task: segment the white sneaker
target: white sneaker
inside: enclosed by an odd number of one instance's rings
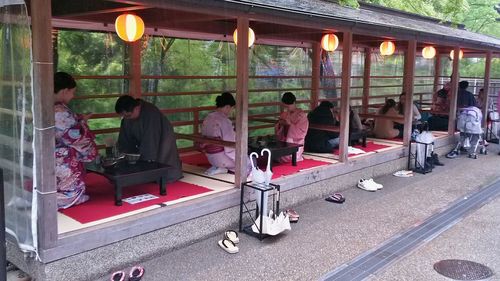
[[[219,167],[212,166],[212,167],[206,170],[205,173],[207,175],[211,176],[219,174],[224,174],[228,172],[228,170],[227,168]]]
[[[361,178],[358,182],[357,187],[364,190],[373,192],[378,190],[377,186],[376,185],[375,186],[373,181],[362,179]]]
[[[373,184],[377,189],[378,190],[382,189],[383,187],[383,185],[375,182],[372,178],[371,178],[366,181],[371,181]]]

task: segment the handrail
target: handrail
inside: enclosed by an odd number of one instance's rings
[[[361,113],[357,114],[361,117],[368,118],[377,118],[388,119],[396,121],[400,121],[404,122],[404,117],[402,116],[395,116],[379,114]]]
[[[191,134],[175,133],[176,138],[181,139],[186,139],[191,140],[197,142],[206,143],[225,146],[235,148],[236,146],[236,142],[220,140],[220,139],[208,137],[198,134]]]

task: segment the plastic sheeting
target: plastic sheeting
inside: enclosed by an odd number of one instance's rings
[[[31,35],[28,15],[26,6],[23,1],[0,1],[0,136],[0,168],[4,170],[6,232],[17,241],[22,251],[27,252],[36,252],[36,221],[37,217],[36,202],[36,193],[32,193],[32,184],[34,180],[34,162],[33,145],[34,139],[32,103]]]

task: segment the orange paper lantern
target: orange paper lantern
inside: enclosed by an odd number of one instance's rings
[[[422,49],[422,56],[427,59],[431,59],[435,57],[436,53],[436,49],[434,47],[430,46],[427,46]]]
[[[389,41],[385,41],[381,43],[380,47],[380,51],[381,55],[387,56],[392,55],[395,51],[395,45],[393,42]]]
[[[250,28],[249,27],[248,34],[248,47],[250,47],[254,44],[255,40],[255,35],[254,31]],[[237,45],[237,30],[236,28],[233,34],[233,40],[236,45]]]
[[[139,16],[131,14],[125,14],[121,15],[116,18],[115,24],[115,28],[116,32],[121,39],[128,42],[133,42],[141,38],[144,34],[145,26],[143,20]]]
[[[337,36],[334,34],[326,34],[322,37],[321,44],[322,48],[326,51],[332,51],[336,50],[339,44],[339,40]]]
[[[454,57],[454,50],[451,50],[450,55],[450,59],[452,59],[453,61]],[[462,59],[464,54],[462,50],[460,50],[459,53],[459,59]]]

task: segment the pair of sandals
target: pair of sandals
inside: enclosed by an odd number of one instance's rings
[[[137,281],[141,280],[141,279],[144,274],[144,268],[140,266],[133,266],[129,273],[128,281]],[[118,271],[113,273],[110,280],[113,281],[124,281],[125,279],[126,273],[123,271]]]
[[[297,223],[299,220],[300,216],[295,210],[291,209],[287,209],[285,212],[285,216],[286,214],[289,218],[289,222],[292,223]]]
[[[224,232],[224,237],[223,239],[218,241],[219,246],[228,253],[232,254],[239,253],[239,248],[235,245],[239,243],[239,239],[238,234],[235,230],[229,230]]]
[[[345,203],[345,198],[342,194],[338,193],[335,193],[325,198],[326,201],[335,203],[342,204],[344,201]]]

